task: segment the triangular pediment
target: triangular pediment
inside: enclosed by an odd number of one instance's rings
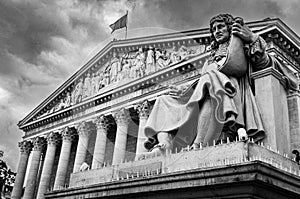
[[[114,88],[122,85],[137,81],[142,78],[152,75],[173,66],[183,64],[187,64],[208,51],[210,34],[208,28],[203,29],[194,30],[177,33],[173,33],[133,39],[112,41],[83,66],[73,75],[38,106],[22,120],[18,124],[20,128],[26,131],[25,127],[59,112],[70,107],[74,106],[99,95],[110,88]],[[283,23],[277,19],[270,19],[261,21],[251,22],[247,24],[251,29],[267,39],[277,39],[281,42],[286,42],[283,46],[295,59],[299,59],[299,37],[294,33]]]

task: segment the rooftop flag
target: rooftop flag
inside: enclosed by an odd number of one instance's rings
[[[110,25],[110,27],[112,30],[111,34],[112,33],[116,30],[119,29],[126,27],[127,29],[127,19],[128,11],[126,14],[119,19],[114,23]]]

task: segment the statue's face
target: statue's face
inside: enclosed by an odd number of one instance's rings
[[[225,42],[229,39],[230,35],[230,33],[229,33],[227,25],[223,22],[215,21],[217,22],[214,22],[212,26],[213,36],[214,36],[216,41],[220,44]]]

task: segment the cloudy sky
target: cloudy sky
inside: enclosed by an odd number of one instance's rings
[[[296,25],[300,17],[300,5],[298,0],[225,0],[114,0],[0,0],[0,149],[5,151],[4,158],[12,169],[16,170],[19,154],[17,143],[23,135],[16,124],[65,81],[89,59],[114,37],[123,39],[125,30],[118,30],[111,36],[109,25],[123,15],[129,10],[128,37],[130,38],[142,35],[207,27],[210,17],[219,13],[230,13],[235,16],[242,16],[247,21],[259,20],[269,17],[279,17],[298,34],[300,34],[300,25]]]

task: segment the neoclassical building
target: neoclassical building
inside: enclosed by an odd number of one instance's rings
[[[213,145],[190,151],[184,139],[175,138],[174,150],[163,156],[147,156],[141,159],[138,155],[148,152],[144,146],[145,139],[144,126],[157,97],[167,93],[169,84],[183,85],[189,84],[201,76],[199,72],[209,55],[210,37],[209,28],[132,39],[112,41],[99,52],[22,120],[17,124],[24,133],[23,141],[19,142],[20,156],[16,179],[12,195],[13,199],[55,198],[201,198],[300,198],[300,177],[299,166],[293,159],[292,150],[300,150],[300,92],[288,90],[285,86],[285,80],[281,72],[271,67],[252,73],[253,90],[260,109],[267,135],[263,142],[255,143],[251,140],[225,140]],[[276,57],[297,77],[300,71],[300,38],[285,24],[279,19],[268,19],[246,23],[252,30],[266,40],[268,53]]]

